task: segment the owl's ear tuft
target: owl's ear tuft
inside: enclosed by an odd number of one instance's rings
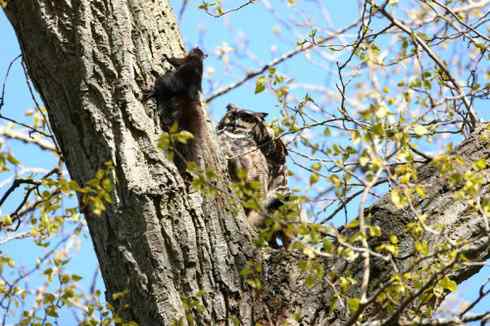
[[[231,103],[227,105],[226,108],[228,112],[234,112],[238,111],[238,108],[232,104]]]
[[[257,112],[253,114],[258,118],[262,120],[266,119],[264,118],[269,114],[265,112]]]

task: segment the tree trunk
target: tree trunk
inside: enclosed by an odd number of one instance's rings
[[[229,315],[251,316],[248,292],[243,292],[239,273],[250,251],[249,230],[243,222],[244,214],[232,204],[225,205],[222,196],[210,199],[188,188],[173,164],[156,145],[160,132],[151,103],[141,103],[142,92],[153,84],[150,72],[153,68],[162,70],[161,61],[164,52],[170,56],[182,56],[183,50],[174,15],[166,1],[10,1],[6,12],[17,33],[29,74],[47,106],[50,121],[72,178],[83,185],[108,161],[114,162],[113,180],[115,187],[112,206],[100,217],[85,212],[107,290],[107,297],[125,319],[137,321],[141,325],[166,325],[185,316],[183,301],[200,291],[207,293],[201,300],[206,309],[195,318],[201,325],[229,319]],[[117,302],[112,299],[113,295],[126,291]]]
[[[244,325],[251,325],[258,321],[268,324],[288,318],[296,312],[301,316],[303,325],[321,325],[336,318],[329,307],[333,293],[327,281],[312,288],[305,286],[306,275],[297,266],[297,262],[305,258],[302,254],[282,250],[256,249],[253,245],[253,234],[244,220],[243,211],[227,192],[222,179],[217,181],[223,191],[212,197],[192,190],[173,164],[156,145],[161,131],[153,103],[141,103],[143,91],[152,85],[151,69],[164,70],[160,63],[164,53],[170,56],[182,56],[183,48],[174,16],[166,0],[149,1],[61,0],[55,2],[44,0],[30,1],[10,0],[5,11],[17,34],[29,73],[47,108],[51,125],[61,148],[71,177],[82,185],[93,177],[106,161],[112,161],[115,167],[112,176],[114,184],[113,203],[102,216],[93,216],[87,209],[86,216],[107,290],[107,298],[116,308],[118,315],[142,325],[169,325],[191,313],[198,325],[231,324],[236,317]],[[433,244],[446,235],[475,240],[473,253],[480,259],[488,258],[487,233],[481,231],[483,220],[477,213],[466,210],[464,205],[450,199],[454,190],[447,186],[447,179],[438,176],[433,168],[421,167],[420,174],[433,186],[430,198],[419,201],[418,207],[431,216],[431,224],[441,222],[448,227],[443,234],[429,239]],[[399,236],[402,248],[413,248],[410,238],[404,236],[404,226],[414,217],[393,207],[386,197],[371,209],[374,221],[380,225],[389,225]],[[489,158],[488,141],[475,136],[466,141],[458,151],[470,163],[479,157]],[[208,123],[203,145],[204,166],[223,171],[212,129]],[[261,276],[264,287],[260,290],[253,289],[243,281],[240,272],[250,258],[262,264]],[[329,270],[351,269],[357,275],[359,268],[345,262],[322,259],[319,263]],[[479,267],[467,266],[459,269],[457,276],[461,280],[476,272]],[[204,309],[198,311],[184,302],[191,297],[199,301]],[[372,283],[386,279],[386,274],[372,274]],[[383,263],[373,260],[372,270],[380,270]],[[339,306],[340,315],[345,320],[345,309]],[[115,300],[113,294],[124,293]]]

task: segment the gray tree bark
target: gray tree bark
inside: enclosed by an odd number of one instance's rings
[[[299,312],[303,325],[320,325],[345,319],[335,317],[328,307],[334,292],[327,283],[310,288],[305,285],[305,274],[299,270],[296,263],[305,257],[295,252],[258,250],[253,245],[253,233],[244,221],[244,213],[225,191],[212,198],[191,190],[175,167],[156,145],[160,132],[152,104],[141,102],[143,90],[152,85],[151,69],[169,69],[160,65],[163,54],[178,56],[183,54],[183,48],[175,18],[167,1],[49,0],[24,1],[10,0],[5,11],[17,34],[30,76],[46,104],[51,125],[61,148],[71,177],[83,186],[106,161],[113,160],[115,167],[112,177],[115,185],[112,204],[102,216],[96,217],[86,211],[86,217],[107,290],[107,297],[122,317],[144,325],[168,325],[190,313],[199,325],[232,324],[234,317],[246,326],[261,321],[272,325]],[[431,224],[442,223],[447,227],[444,234],[428,239],[434,244],[444,236],[473,240],[473,255],[483,260],[489,256],[488,236],[478,212],[467,211],[464,204],[450,200],[454,190],[447,186],[446,178],[438,176],[434,168],[421,167],[420,173],[432,189],[430,197],[419,202],[417,207],[430,216]],[[374,221],[400,235],[402,250],[412,250],[411,238],[404,237],[404,226],[415,217],[394,207],[384,198],[371,209]],[[489,158],[489,141],[474,135],[458,149],[468,164],[480,157]],[[224,171],[209,123],[202,145],[202,165]],[[264,286],[260,291],[251,288],[242,279],[240,272],[250,258],[263,264],[261,275]],[[328,270],[350,270],[360,276],[359,266],[321,258],[320,262]],[[202,290],[204,295],[196,297],[204,307],[203,311],[186,310],[184,301]],[[480,266],[463,266],[456,276],[461,280],[476,272]],[[372,274],[372,282],[386,280],[386,274]],[[383,263],[373,260],[371,268],[382,271]],[[128,291],[121,299],[112,300],[112,294]],[[345,315],[343,308],[338,307],[339,316]],[[219,187],[227,180],[218,180]]]
[[[156,145],[161,131],[154,118],[154,113],[140,101],[142,90],[152,85],[151,68],[161,68],[162,54],[182,56],[183,48],[174,16],[166,1],[42,1],[10,1],[6,12],[17,34],[29,74],[47,106],[50,121],[72,178],[83,185],[110,159],[115,164],[113,204],[101,217],[94,217],[86,210],[87,220],[110,300],[113,294],[128,291],[127,295],[113,303],[119,314],[142,325],[167,325],[185,315],[183,300],[201,290],[208,294],[201,299],[206,310],[195,318],[203,325],[228,319],[229,315],[250,316],[250,294],[241,291],[242,285],[239,273],[250,247],[249,231],[243,221],[243,213],[225,202],[221,196],[210,199],[188,189],[174,166]]]

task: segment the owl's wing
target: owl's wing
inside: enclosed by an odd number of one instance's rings
[[[281,138],[277,138],[273,140],[274,144],[274,149],[272,154],[273,156],[274,161],[280,164],[285,164],[286,162],[286,157],[288,154],[287,148],[283,141],[282,142]]]

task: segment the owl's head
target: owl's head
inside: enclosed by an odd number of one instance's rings
[[[241,109],[232,104],[228,104],[226,108],[227,112],[220,121],[218,125],[218,130],[226,129],[230,131],[241,132],[252,131],[257,128],[265,128],[265,123],[264,123],[267,113],[263,112],[255,112],[244,109]]]

